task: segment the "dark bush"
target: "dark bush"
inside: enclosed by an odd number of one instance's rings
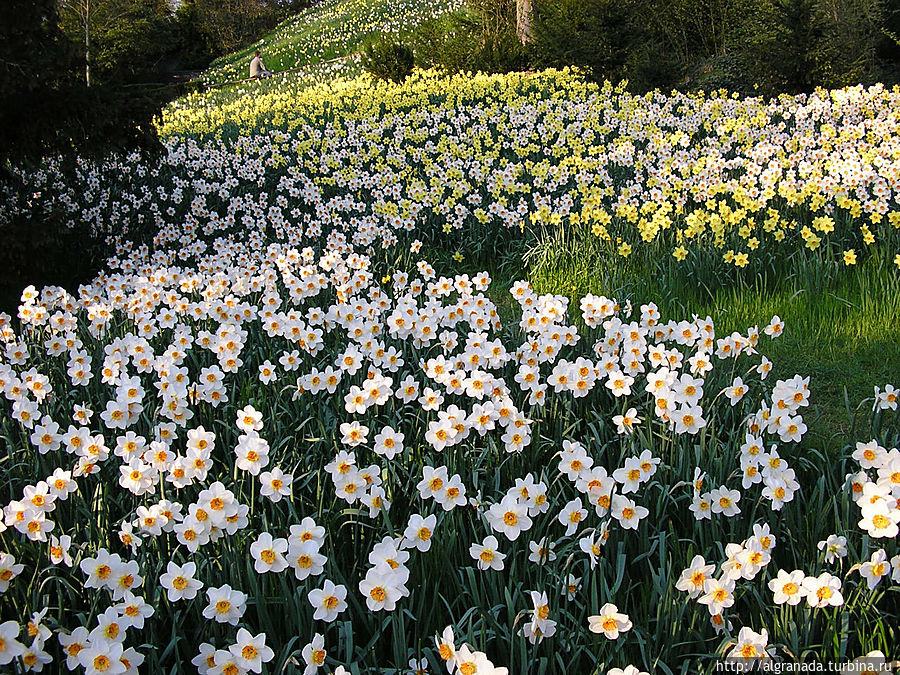
[[[537,4],[535,9],[534,26],[534,51],[536,65],[543,67],[561,67],[567,65],[576,65],[586,70],[594,81],[631,79],[639,65],[638,49],[647,43],[646,31],[635,21],[637,13],[633,4],[627,1],[599,0],[561,0]]]
[[[516,8],[514,0],[470,0],[462,9],[420,24],[412,34],[411,39],[419,65],[426,68],[437,68],[452,72],[464,71],[497,73],[526,69],[531,63],[526,49],[516,36]]]
[[[765,92],[808,92],[821,82],[822,44],[827,28],[817,0],[773,0],[763,5],[754,23],[747,26],[741,36],[741,57],[746,71]]]
[[[724,89],[730,92],[735,92],[746,95],[754,95],[759,93],[759,82],[752,81],[741,60],[735,55],[728,54],[723,56],[713,57],[700,61],[686,73],[679,83],[679,88],[692,91],[701,90],[707,92]]]
[[[411,48],[396,41],[387,35],[374,40],[367,41],[363,46],[362,57],[362,64],[366,71],[379,79],[400,83],[404,81],[411,73],[414,65],[414,55]]]
[[[882,0],[883,14],[884,19],[880,37],[876,46],[876,55],[884,70],[889,74],[889,78],[893,81],[900,79],[900,4],[893,0]]]
[[[575,65],[585,68],[595,81],[628,79],[630,89],[640,91],[652,88],[696,90],[725,89],[750,94],[775,95],[779,93],[810,91],[818,86],[832,88],[877,82],[894,83],[900,78],[900,45],[895,37],[900,29],[900,8],[896,0],[547,0],[534,3],[534,30],[533,61],[537,67]]]

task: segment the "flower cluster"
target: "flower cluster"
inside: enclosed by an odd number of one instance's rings
[[[445,668],[454,675],[526,672],[535,655],[571,653],[572,667],[635,675],[638,667],[609,668],[628,659],[650,669],[671,659],[713,652],[768,659],[801,623],[810,643],[822,643],[821,615],[881,611],[880,591],[899,578],[900,452],[880,436],[851,450],[855,473],[831,490],[832,470],[806,439],[814,381],[784,374],[762,352],[786,330],[779,316],[738,333],[702,316],[663,317],[657,304],[587,294],[572,303],[562,294],[537,292],[526,280],[498,290],[488,271],[442,269],[423,258],[422,243],[467,227],[510,231],[566,225],[584,229],[626,258],[640,246],[685,260],[709,250],[733,267],[786,248],[838,251],[847,265],[858,259],[848,243],[895,245],[898,225],[897,91],[858,88],[771,100],[652,93],[644,97],[586,84],[567,71],[493,76],[418,75],[401,88],[352,81],[224,103],[198,97],[167,111],[162,130],[173,135],[158,163],[131,157],[76,162],[76,178],[65,183],[55,160],[25,176],[32,194],[4,209],[57,209],[116,236],[108,269],[74,295],[60,288],[25,288],[16,319],[0,315],[0,426],[5,492],[0,533],[0,610],[0,665],[31,671],[65,667],[93,674],[177,670],[190,662],[204,675],[275,671],[332,672]],[[648,656],[646,648],[684,616],[695,616],[690,634]],[[873,397],[877,421],[897,409],[898,390],[886,384]],[[215,140],[233,121],[248,135]],[[152,245],[136,245],[129,235],[147,227]],[[801,547],[821,537],[822,562]],[[822,522],[810,522],[807,503],[823,510]],[[314,10],[327,18],[338,3],[324,2]]]

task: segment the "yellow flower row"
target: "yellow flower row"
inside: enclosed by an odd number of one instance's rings
[[[894,195],[900,191],[900,89],[858,88],[771,100],[741,99],[726,92],[632,95],[619,86],[589,84],[574,69],[500,75],[418,72],[401,86],[375,82],[366,76],[313,87],[296,86],[222,101],[220,96],[194,96],[169,108],[159,126],[174,146],[223,140],[231,152],[261,159],[278,174],[305,175],[323,190],[342,195],[374,180],[375,193],[359,194],[376,224],[394,230],[398,220],[418,220],[417,227],[433,214],[440,229],[449,233],[464,226],[556,228],[583,225],[626,257],[638,246],[657,242],[678,261],[688,260],[691,249],[711,246],[721,250],[724,262],[744,268],[757,254],[782,255],[800,248],[826,255],[878,244],[893,250],[900,244],[900,209]]]

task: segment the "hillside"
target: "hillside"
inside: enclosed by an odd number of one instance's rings
[[[355,53],[365,38],[371,35],[385,33],[395,34],[414,27],[425,20],[441,14],[461,4],[460,0],[326,0],[280,24],[270,33],[244,49],[217,60],[204,75],[204,81],[210,84],[226,82],[246,77],[251,56],[256,49],[262,50],[267,66],[277,72],[304,66],[314,66],[290,77],[319,82],[336,77],[356,75],[358,71],[358,60]],[[342,56],[353,56],[349,59],[326,65],[316,65]]]
[[[76,288],[26,286],[14,316],[0,312],[0,507],[0,665],[2,673],[63,672],[193,675],[713,675],[722,671],[888,672],[900,651],[900,86],[860,85],[778,96],[651,90],[591,81],[577,66],[497,73],[418,68],[398,84],[359,70],[353,51],[373,31],[402,31],[461,0],[330,0],[282,25],[259,43],[279,77],[245,81],[247,51],[222,61],[207,75],[210,86],[172,103],[156,121],[164,152],[97,155],[78,152],[15,169],[15,190],[0,184],[0,215],[42,229],[79,226],[64,248],[74,267],[96,239],[106,246],[102,272]],[[454,33],[482,44],[473,22]]]

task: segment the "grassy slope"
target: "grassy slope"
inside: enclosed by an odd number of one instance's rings
[[[262,50],[265,64],[276,72],[320,63],[338,57],[353,55],[368,36],[381,33],[397,33],[415,26],[423,20],[442,13],[459,4],[458,0],[326,0],[280,24],[276,29],[245,49],[223,57],[214,62],[204,77],[208,82],[219,83],[247,77],[251,55],[257,49]],[[357,59],[350,59],[339,68],[329,70],[324,76],[349,75],[359,72]]]

